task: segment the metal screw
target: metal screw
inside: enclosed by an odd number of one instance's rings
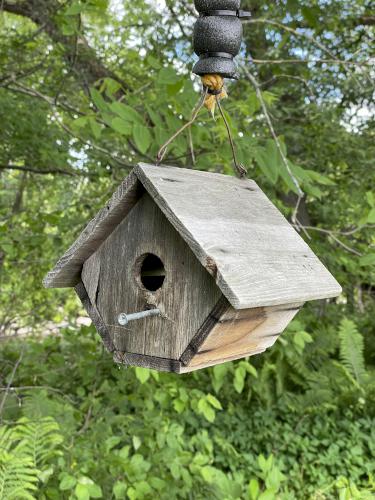
[[[152,316],[157,316],[161,313],[159,309],[149,309],[151,310],[147,310],[135,313],[130,314],[122,313],[118,316],[118,322],[121,326],[125,326],[131,321],[137,320]]]

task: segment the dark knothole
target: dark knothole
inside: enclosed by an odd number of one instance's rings
[[[164,282],[166,273],[163,263],[160,258],[153,254],[146,254],[144,257],[140,267],[140,279],[142,284],[147,290],[152,291],[156,291],[161,288]]]

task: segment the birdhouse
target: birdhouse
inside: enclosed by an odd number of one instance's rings
[[[89,224],[44,280],[46,288],[73,287],[77,293],[108,349],[119,363],[182,373],[257,354],[272,346],[285,328],[306,301],[338,296],[341,291],[340,286],[299,235],[253,181],[218,174],[186,169],[139,164],[122,183],[109,201]]]

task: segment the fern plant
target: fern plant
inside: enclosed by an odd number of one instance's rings
[[[58,448],[62,441],[57,423],[51,418],[45,418],[38,421],[30,421],[25,418],[21,418],[14,427],[4,426],[0,429],[0,500],[35,499],[34,493],[38,488],[37,486],[46,468],[51,461],[59,452]]]
[[[364,345],[363,336],[358,332],[356,324],[352,321],[345,318],[341,321],[339,329],[340,349],[340,358],[342,363],[352,376],[353,376],[359,385],[363,382],[366,372],[364,358]]]

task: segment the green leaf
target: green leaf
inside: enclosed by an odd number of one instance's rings
[[[121,87],[121,85],[118,81],[114,80],[111,78],[105,78],[103,82],[103,84],[101,88],[102,92],[104,90],[108,96],[114,96],[118,91]]]
[[[375,265],[375,253],[371,253],[364,256],[360,257],[359,262],[362,267]]]
[[[150,133],[147,127],[144,126],[139,124],[135,124],[133,127],[133,136],[135,143],[137,147],[141,153],[145,153],[149,148],[151,144],[152,138]]]
[[[137,367],[135,369],[136,378],[143,384],[148,381],[148,380],[150,377],[150,370],[145,368]]]
[[[121,102],[113,102],[110,106],[111,111],[116,114],[125,121],[132,123],[142,123],[143,119],[141,115],[132,107]]]
[[[247,104],[246,108],[249,115],[254,115],[261,107],[260,101],[259,100],[255,91],[250,91],[247,96]]]
[[[234,380],[233,384],[235,389],[238,393],[242,393],[242,392],[244,388],[246,375],[246,369],[243,365],[239,365],[235,370],[234,375]]]
[[[211,466],[203,466],[205,467],[201,467],[200,472],[202,476],[202,477],[206,482],[210,484],[213,483],[217,475],[217,469]]]
[[[97,89],[93,88],[90,89],[90,94],[93,102],[99,111],[104,112],[108,110],[108,105],[105,101],[101,94]]]
[[[279,175],[280,167],[280,157],[275,142],[272,140],[267,140],[266,147],[264,148],[258,148],[255,152],[255,159],[265,176],[269,179],[272,184],[276,183]]]
[[[275,492],[273,491],[263,491],[258,498],[258,500],[275,500]]]
[[[116,500],[122,500],[127,497],[126,496],[127,486],[125,482],[121,481],[118,481],[114,484],[113,489],[113,493],[115,497]]]
[[[140,447],[142,443],[141,439],[137,436],[133,436],[132,440],[133,442],[133,446],[135,450],[138,450]]]
[[[121,437],[117,436],[111,436],[105,440],[105,449],[107,453],[115,447],[115,446],[121,442]]]
[[[86,116],[82,116],[73,121],[72,126],[74,128],[79,130],[80,129],[86,126],[89,121],[90,121],[90,117]]]
[[[210,423],[214,422],[215,418],[216,415],[214,410],[211,405],[207,402],[206,398],[201,398],[198,403],[198,409],[201,414],[205,417],[207,421],[212,422]]]
[[[90,484],[88,486],[90,497],[91,498],[97,499],[98,498],[102,498],[102,491],[100,486],[96,484]]]
[[[73,2],[69,7],[64,13],[67,16],[74,16],[79,14],[85,9],[85,5],[77,2]]]
[[[372,224],[375,223],[375,208],[372,208],[369,213],[367,217],[367,222],[368,224]]]
[[[225,364],[219,364],[213,367],[213,380],[212,382],[215,392],[218,393],[224,382],[225,377],[228,372],[229,368],[229,366],[226,362]]]
[[[91,118],[89,121],[90,126],[92,131],[95,138],[98,139],[100,138],[102,132],[102,128],[100,124],[94,119]]]
[[[311,170],[306,169],[304,171],[311,179],[312,180],[320,184],[330,186],[335,185],[335,182],[330,179],[326,176],[318,172]]]
[[[165,67],[167,68],[162,68],[159,72],[157,81],[159,84],[166,85],[171,85],[176,83],[180,78],[180,76],[176,73],[174,69],[170,67]]]
[[[219,400],[211,394],[208,394],[206,398],[207,398],[207,400],[214,408],[218,409],[222,409],[222,406]]]
[[[117,132],[121,134],[126,136],[130,136],[132,133],[132,126],[127,122],[118,117],[111,120],[111,128],[112,128]]]
[[[116,481],[116,482],[113,487],[113,493],[116,499],[121,500],[125,498],[126,498],[126,494],[127,486],[125,482],[123,481]]]
[[[315,9],[305,6],[304,5],[301,9],[302,14],[304,18],[310,26],[315,27],[317,26],[318,20],[315,10]]]
[[[90,499],[90,495],[89,488],[87,484],[84,484],[78,483],[75,489],[75,493],[77,497],[78,500],[88,500]]]
[[[251,479],[248,488],[248,492],[249,500],[257,500],[259,494],[260,486],[259,488],[259,483],[255,478]]]
[[[151,120],[156,127],[163,127],[164,125],[161,115],[160,115],[150,106],[146,105],[146,108],[150,118],[151,118]]]
[[[65,474],[59,485],[59,489],[62,491],[73,489],[77,482],[76,478],[68,474]]]
[[[366,198],[368,203],[371,207],[375,207],[375,196],[373,192],[371,191],[367,191],[366,194]]]

